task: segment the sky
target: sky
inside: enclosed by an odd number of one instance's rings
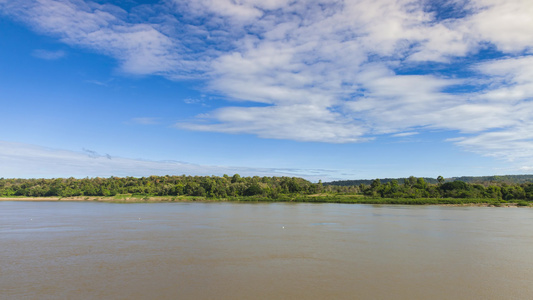
[[[314,181],[400,177],[474,176],[533,173],[533,16],[533,0],[165,0],[157,1],[133,0],[0,0],[0,178],[106,177],[113,176],[187,175],[298,176]]]

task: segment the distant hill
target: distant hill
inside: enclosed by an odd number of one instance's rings
[[[373,179],[362,179],[360,180],[344,180],[328,182],[323,183],[323,185],[345,186],[359,185],[362,184],[369,185],[375,180]],[[380,178],[380,183],[385,184],[393,180],[397,180],[399,182],[398,183],[402,184],[406,178]],[[429,183],[437,183],[437,180],[434,178],[428,178],[424,177],[424,180]]]
[[[453,177],[445,180],[448,181],[463,181],[469,183],[480,183],[495,182],[499,183],[518,184],[524,183],[533,182],[533,175],[496,175],[492,176],[471,176]]]
[[[466,176],[446,178],[445,180],[446,182],[457,181],[463,181],[469,183],[477,183],[481,184],[486,183],[499,183],[518,184],[522,183],[533,182],[533,175],[496,175],[492,176]],[[374,179],[361,179],[359,180],[343,180],[328,182],[323,183],[323,185],[344,186],[350,186],[363,184],[368,185],[372,183]],[[381,183],[385,184],[393,180],[397,180],[401,185],[406,178],[380,178]],[[438,182],[436,178],[431,178],[423,177],[426,182],[434,184]]]

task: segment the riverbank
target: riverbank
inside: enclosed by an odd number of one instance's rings
[[[159,202],[186,202],[193,201],[204,202],[208,202],[225,201],[218,199],[210,200],[204,197],[170,197],[148,196],[139,196],[135,195],[133,196],[121,195],[114,197],[90,196],[64,197],[0,197],[0,201],[54,201],[77,202],[82,201],[105,202],[129,202],[133,203],[152,202],[156,203]]]
[[[335,203],[358,204],[375,204],[398,205],[430,205],[453,206],[507,207],[531,207],[531,203],[524,201],[508,201],[492,199],[449,198],[370,198],[359,195],[321,195],[284,195],[274,199],[265,197],[256,197],[258,196],[245,197],[213,198],[196,196],[173,196],[175,197],[163,196],[131,195],[119,195],[111,197],[93,196],[61,197],[0,197],[0,201],[85,201],[100,202],[123,203],[152,203],[175,202],[283,202],[306,203]]]

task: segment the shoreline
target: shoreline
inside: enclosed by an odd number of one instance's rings
[[[357,201],[335,201],[328,197],[297,198],[291,199],[279,199],[239,198],[231,199],[225,198],[215,199],[211,199],[204,197],[186,197],[136,196],[107,197],[97,196],[78,196],[76,197],[0,197],[0,201],[44,202],[95,202],[118,203],[160,203],[183,202],[197,202],[202,203],[225,202],[258,203],[262,202],[277,203],[282,203],[286,202],[295,203],[328,203],[351,204],[388,205],[430,205],[460,207],[532,207],[530,206],[522,206],[515,202],[502,203],[471,201],[461,199],[461,203],[438,203],[438,199],[393,199],[394,201],[387,202],[385,198],[379,199],[373,199],[371,198],[363,199],[359,197]]]
[[[194,202],[192,201],[200,202],[221,202],[227,200],[222,200],[218,199],[214,200],[200,199],[202,200],[190,199],[182,199],[175,197],[168,197],[164,198],[160,197],[131,197],[117,198],[113,197],[91,196],[85,196],[81,197],[0,197],[0,201],[26,201],[45,202],[43,201],[52,202],[62,201],[65,202],[113,202],[120,203],[124,202],[139,203],[151,202],[155,203],[164,202]]]

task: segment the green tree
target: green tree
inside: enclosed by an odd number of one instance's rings
[[[236,183],[241,181],[241,176],[238,174],[234,174],[232,177],[231,183]]]
[[[263,194],[263,190],[259,184],[258,183],[254,183],[251,185],[244,191],[243,195],[246,196],[250,196],[259,195]]]
[[[381,186],[381,182],[380,179],[374,179],[371,185],[372,190],[373,189],[376,189],[380,187]]]

